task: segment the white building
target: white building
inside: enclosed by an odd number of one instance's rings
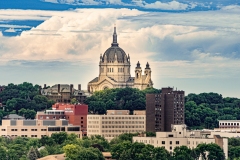
[[[13,137],[11,138],[18,137],[31,137],[40,138],[44,136],[51,136],[51,134],[59,132],[65,132],[69,134],[74,132],[80,139],[82,136],[82,132],[80,126],[72,126],[68,125],[68,120],[16,120],[13,119],[9,120],[2,120],[2,124],[0,127],[0,136],[9,137]]]
[[[133,137],[133,142],[141,142],[145,144],[149,144],[154,146],[155,147],[163,147],[170,152],[173,152],[174,148],[178,146],[186,146],[192,149],[197,147],[198,144],[204,143],[208,144],[211,143],[215,143],[217,144],[223,149],[226,159],[228,158],[228,139],[226,138],[221,138],[221,136],[217,135],[215,135],[211,138],[206,138],[209,133],[208,131],[207,133],[200,131],[187,131],[186,129],[186,125],[184,124],[182,125],[172,125],[172,132],[156,132],[156,137]]]
[[[139,62],[138,62],[136,67],[135,70],[135,77],[131,77],[130,68],[131,66],[129,53],[128,56],[123,49],[119,47],[117,40],[116,27],[114,27],[113,40],[111,47],[106,50],[102,56],[102,54],[100,55],[99,70],[99,76],[95,78],[91,81],[88,84],[88,90],[89,92],[93,92],[103,90],[109,88],[126,88],[124,87],[137,88],[141,90],[142,90],[148,87],[152,87],[153,83],[151,79],[151,69],[148,63],[147,62],[145,69],[144,68],[144,73],[142,76],[142,69]]]
[[[88,115],[87,118],[87,134],[88,136],[95,135],[100,135],[105,137],[109,141],[115,137],[119,136],[120,134],[127,133],[141,133],[146,131],[146,118],[145,111],[134,111],[133,115],[129,115],[129,111],[127,110],[108,110],[106,115]]]

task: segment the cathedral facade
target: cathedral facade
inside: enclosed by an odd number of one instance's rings
[[[107,49],[103,55],[100,55],[99,70],[99,76],[95,78],[91,81],[88,84],[88,91],[91,92],[99,91],[101,90],[115,88],[127,88],[125,87],[136,88],[142,90],[148,87],[152,87],[153,83],[151,79],[151,70],[148,63],[147,63],[145,68],[144,70],[144,74],[142,74],[142,69],[139,62],[138,62],[136,67],[135,70],[135,77],[131,77],[130,69],[131,65],[130,60],[130,56],[126,54],[124,50],[120,48],[118,43],[117,40],[116,27],[114,27],[113,40],[111,47]]]

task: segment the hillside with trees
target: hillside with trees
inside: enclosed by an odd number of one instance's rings
[[[145,110],[146,100],[146,94],[149,93],[159,93],[162,91],[154,88],[148,88],[142,91],[138,89],[134,88],[117,88],[115,89],[108,89],[101,91],[94,92],[92,96],[86,99],[85,103],[88,104],[89,110],[92,113],[105,114],[107,109],[108,110],[114,109],[125,110],[130,110],[131,112],[134,110]]]
[[[199,94],[190,94],[185,97],[185,122],[188,127],[192,129],[200,129],[207,128],[211,129],[218,126],[218,120],[240,120],[240,99],[236,98],[227,97],[223,98],[221,94],[215,93],[203,93]],[[101,91],[96,92],[90,97],[85,101],[89,106],[89,111],[92,113],[105,114],[107,110],[116,109],[131,110],[129,111],[138,110],[145,110],[146,102],[146,93],[159,93],[162,91],[154,88],[148,88],[142,91],[137,89],[131,88],[122,88],[120,89],[109,89]]]
[[[2,104],[4,109],[0,110],[0,119],[1,121],[2,117],[10,113],[16,113],[20,115],[24,115],[26,119],[34,119],[35,116],[37,111],[41,111],[48,108],[51,108],[52,104],[54,104],[54,102],[50,100],[49,100],[44,96],[40,95],[39,90],[39,85],[33,85],[32,83],[24,82],[24,83],[16,85],[11,83],[6,86],[5,86],[4,90],[0,93],[0,99],[2,100]]]
[[[223,98],[221,94],[215,93],[203,93],[199,94],[190,94],[185,97],[185,122],[189,128],[209,128],[211,129],[215,127],[218,127],[218,120],[240,120],[240,99],[236,98],[231,98],[229,97]]]

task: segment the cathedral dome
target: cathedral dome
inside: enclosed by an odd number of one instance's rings
[[[119,62],[123,62],[126,56],[127,56],[123,49],[119,47],[114,47],[116,46],[112,47],[111,47],[106,50],[103,57],[105,60],[105,56],[106,56],[106,60],[109,62],[110,61],[115,61],[115,59]]]
[[[112,62],[116,60],[119,62],[125,62],[123,61],[127,60],[127,56],[124,50],[118,46],[117,40],[116,27],[114,27],[113,40],[113,44],[112,42],[111,47],[106,50],[103,56],[103,59],[107,61],[108,62]]]

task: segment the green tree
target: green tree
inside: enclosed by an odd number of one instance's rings
[[[0,147],[0,160],[7,160],[7,152],[5,148],[1,146]]]
[[[33,148],[35,147],[31,147],[27,155],[27,158],[30,160],[37,160],[39,158],[37,154],[35,149]]]
[[[44,157],[49,155],[48,151],[44,148],[45,149],[42,149],[39,151],[40,155],[40,157]]]
[[[70,103],[73,104],[78,104],[79,102],[76,98],[72,98]]]
[[[51,137],[55,142],[55,143],[60,145],[64,143],[65,140],[67,140],[67,136],[68,137],[66,132],[60,132],[58,133],[53,133],[51,136]]]
[[[165,160],[169,160],[170,158],[170,153],[163,147],[155,147],[153,150],[152,156],[152,160],[160,160],[158,159]]]
[[[189,160],[193,160],[195,159],[191,156],[192,154],[190,153],[192,153],[191,149],[190,149],[186,146],[182,146],[178,147],[175,147],[174,150],[173,155],[174,159],[179,160],[187,160],[185,159]]]

